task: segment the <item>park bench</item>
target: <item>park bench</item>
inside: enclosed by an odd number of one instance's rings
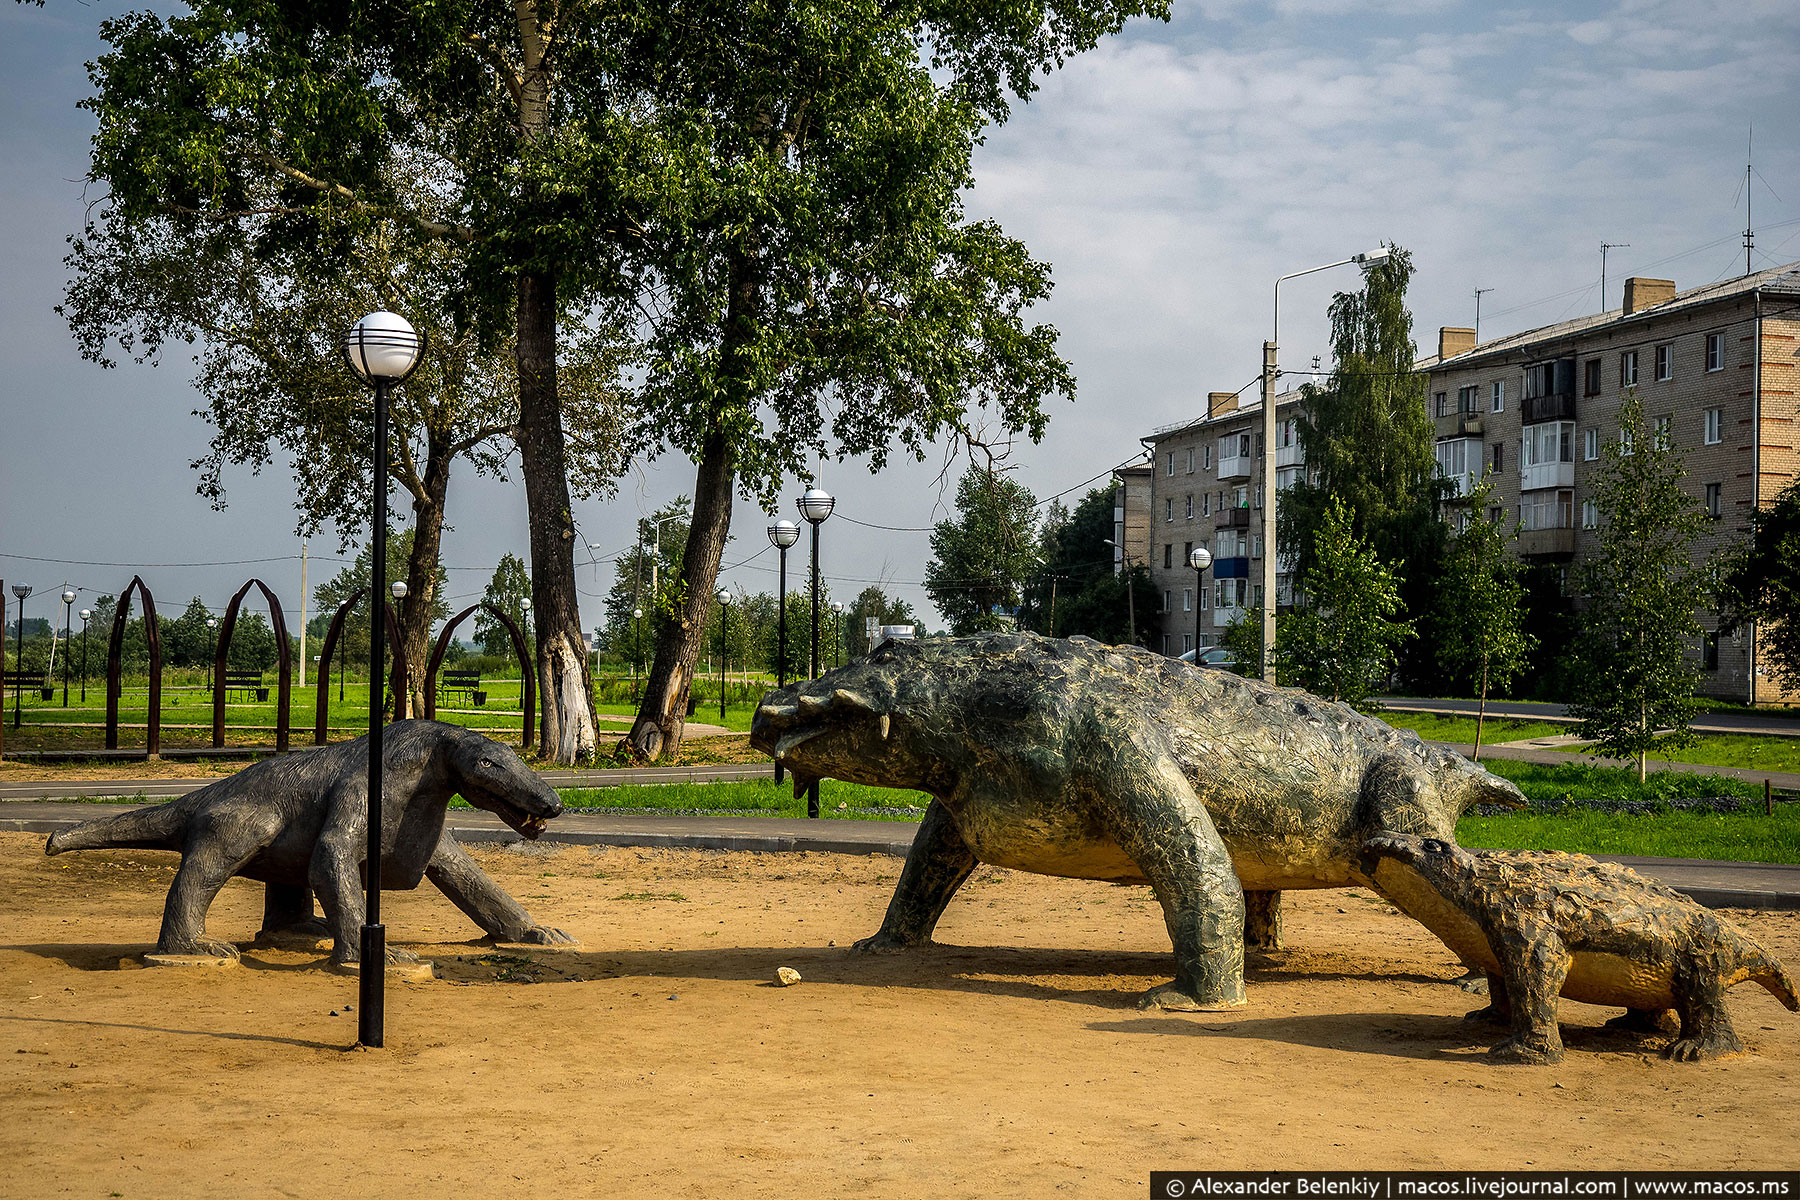
[[[447,670],[442,673],[438,691],[439,699],[448,700],[453,697],[477,707],[485,706],[487,694],[481,687],[482,680],[478,671],[462,670]]]
[[[241,692],[248,696],[253,695],[258,702],[267,702],[269,695],[269,689],[260,672],[227,670],[222,677],[221,687],[228,697],[233,692]]]
[[[4,688],[9,695],[16,689],[36,689],[42,699],[47,701],[53,698],[54,689],[45,671],[0,670],[0,678],[4,683]]]

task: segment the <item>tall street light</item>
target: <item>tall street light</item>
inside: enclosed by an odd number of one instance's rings
[[[74,590],[65,590],[61,597],[65,605],[64,658],[62,706],[65,708],[69,707],[69,687],[70,665],[69,644],[72,639],[72,606],[77,594]]]
[[[1188,562],[1195,569],[1197,579],[1194,606],[1194,647],[1196,664],[1199,660],[1199,651],[1201,644],[1201,625],[1202,597],[1205,593],[1205,571],[1211,566],[1213,555],[1204,545],[1197,545],[1190,552]]]
[[[632,640],[633,644],[632,659],[633,674],[632,681],[633,704],[636,702],[637,677],[642,653],[641,636],[641,619],[643,614],[641,608],[634,608],[632,612],[633,630]]]
[[[78,614],[84,623],[82,649],[82,660],[80,698],[85,705],[86,697],[85,690],[88,671],[88,632],[89,622],[92,616],[92,610],[83,608]]]
[[[833,663],[834,667],[841,665],[842,637],[842,618],[845,608],[844,603],[835,600],[830,606],[833,616]]]
[[[403,613],[403,603],[409,592],[409,585],[403,581],[397,581],[390,586],[390,592],[393,598],[397,617],[401,617]],[[405,679],[395,679],[394,684],[394,703],[393,710],[397,720],[401,711],[401,693],[410,687],[410,681]]]
[[[835,505],[834,496],[813,485],[797,501],[800,515],[812,525],[811,550],[811,634],[809,660],[810,664],[809,678],[817,678],[820,674],[819,631],[820,614],[819,527],[831,514]],[[819,784],[815,781],[808,790],[808,817],[819,818]]]
[[[1276,629],[1277,526],[1275,385],[1278,374],[1278,347],[1279,287],[1283,281],[1354,263],[1367,268],[1385,261],[1390,255],[1389,248],[1381,247],[1373,251],[1357,254],[1345,259],[1279,277],[1274,286],[1272,338],[1263,344],[1263,369],[1261,382],[1263,439],[1262,498],[1263,502],[1262,611],[1262,679],[1272,685],[1275,681],[1275,661],[1273,651]]]
[[[30,585],[16,584],[11,589],[18,602],[17,634],[15,652],[15,688],[13,718],[13,725],[15,729],[19,728],[21,723],[22,687],[23,671],[22,663],[23,647],[25,639],[23,621],[23,603],[33,590]]]
[[[219,683],[216,660],[217,652],[217,629],[218,621],[216,617],[209,617],[206,622],[206,626],[209,631],[209,653],[208,657],[210,685],[209,690],[214,693],[218,692]]]
[[[770,541],[779,550],[778,600],[777,687],[786,687],[787,640],[786,617],[786,566],[788,549],[796,543],[799,537],[799,526],[788,519],[778,519],[769,525],[766,532]],[[774,767],[774,780],[779,785],[784,779],[784,767],[778,760]]]
[[[360,933],[359,1002],[359,1043],[375,1048],[384,1045],[385,929],[380,920],[380,900],[383,826],[383,716],[379,687],[385,673],[385,631],[380,597],[387,592],[386,559],[388,464],[388,391],[411,375],[421,358],[425,340],[403,316],[380,310],[364,317],[344,336],[344,352],[351,369],[373,387],[375,408],[372,447],[372,499],[370,673],[366,848],[366,893],[364,921]]]
[[[1118,550],[1125,568],[1124,572],[1128,601],[1128,613],[1129,631],[1128,644],[1137,645],[1137,634],[1135,622],[1135,589],[1133,585],[1131,556],[1119,543],[1112,539],[1102,539],[1104,544],[1111,546]]]
[[[731,593],[726,588],[721,588],[716,595],[720,608],[721,621],[719,646],[720,658],[720,716],[722,725],[726,716],[726,658],[728,642],[728,627]]]

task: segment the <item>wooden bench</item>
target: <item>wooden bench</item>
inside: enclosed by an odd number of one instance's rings
[[[253,696],[257,702],[266,702],[270,694],[261,672],[239,671],[227,670],[222,677],[221,688],[228,696],[233,692],[241,692],[247,696]]]
[[[16,670],[0,670],[0,679],[4,684],[4,688],[9,695],[17,689],[36,689],[42,699],[47,701],[53,698],[54,689],[45,671],[22,671]]]
[[[482,681],[478,671],[445,670],[441,675],[437,691],[440,700],[447,700],[453,697],[477,707],[484,706],[488,695],[481,688]]]

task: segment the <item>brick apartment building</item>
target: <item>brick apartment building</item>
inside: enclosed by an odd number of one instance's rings
[[[1689,488],[1716,522],[1698,550],[1704,553],[1742,534],[1753,505],[1767,505],[1800,475],[1800,262],[1680,292],[1671,280],[1627,279],[1622,308],[1476,344],[1472,329],[1442,328],[1437,353],[1418,363],[1430,375],[1426,399],[1436,426],[1438,467],[1462,497],[1491,468],[1496,512],[1520,523],[1519,554],[1558,569],[1561,577],[1594,545],[1597,516],[1590,491],[1604,440],[1619,438],[1618,413],[1624,390],[1635,387],[1646,414],[1686,455]],[[1152,647],[1170,654],[1209,644],[1245,609],[1260,604],[1261,405],[1239,406],[1234,394],[1212,393],[1205,417],[1156,430],[1142,440],[1152,455],[1149,465],[1121,473],[1115,500],[1115,538],[1136,561],[1146,561],[1164,601]],[[1702,694],[1757,703],[1790,701],[1759,663],[1754,632],[1720,636],[1715,615],[1704,611],[1700,622],[1708,632],[1693,651],[1704,670]],[[1277,487],[1284,487],[1304,469],[1293,418],[1298,392],[1277,396]],[[1186,555],[1199,542],[1211,548],[1215,561],[1200,589]],[[1286,603],[1286,573],[1278,575],[1278,604]]]

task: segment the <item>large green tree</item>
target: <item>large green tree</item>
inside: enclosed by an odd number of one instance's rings
[[[863,589],[845,612],[844,638],[847,656],[854,658],[866,654],[872,648],[866,626],[871,619],[879,626],[892,625],[918,625],[918,617],[910,604],[902,598],[889,595],[880,585],[869,585]]]
[[[1446,679],[1470,683],[1478,691],[1479,703],[1473,758],[1479,760],[1489,688],[1505,688],[1523,671],[1536,639],[1525,630],[1526,596],[1520,561],[1512,551],[1517,529],[1488,517],[1493,491],[1492,479],[1485,475],[1468,499],[1463,525],[1452,537],[1448,561],[1440,580],[1439,598],[1431,613],[1438,661]]]
[[[1281,621],[1277,642],[1278,661],[1298,684],[1328,699],[1367,708],[1374,693],[1385,684],[1395,665],[1397,647],[1415,633],[1410,622],[1396,619],[1402,609],[1396,577],[1367,539],[1357,534],[1348,506],[1335,501],[1327,507],[1313,546],[1305,600]]]
[[[1770,507],[1753,513],[1747,537],[1725,557],[1719,594],[1722,633],[1753,625],[1757,654],[1766,656],[1771,675],[1785,690],[1800,690],[1800,482],[1783,490]]]
[[[371,577],[372,547],[365,540],[353,561],[314,590],[313,597],[321,619],[328,619],[345,600],[359,591],[365,592],[347,614],[340,636],[339,661],[367,666],[370,647],[369,604],[366,592]],[[396,608],[396,618],[403,631],[409,628],[429,629],[449,616],[446,594],[447,574],[439,565],[424,590],[415,594],[409,585],[408,596]],[[416,646],[402,636],[407,653],[409,712],[423,712],[423,683],[429,648],[423,637]],[[388,579],[404,579],[414,555],[415,528],[391,532],[386,542]],[[324,676],[331,664],[320,663],[320,676]]]
[[[1699,666],[1691,651],[1702,634],[1696,615],[1711,568],[1694,560],[1694,548],[1706,521],[1700,501],[1682,488],[1686,472],[1683,455],[1644,417],[1641,399],[1628,390],[1619,413],[1619,437],[1606,439],[1601,464],[1591,492],[1598,509],[1597,548],[1580,565],[1581,606],[1567,675],[1572,691],[1569,707],[1602,754],[1636,760],[1642,780],[1651,748],[1689,744]]]
[[[1304,477],[1281,494],[1278,525],[1280,550],[1295,559],[1298,587],[1310,590],[1309,576],[1317,561],[1318,538],[1333,504],[1343,504],[1354,535],[1367,540],[1375,552],[1395,570],[1405,611],[1426,612],[1433,601],[1437,573],[1445,559],[1447,530],[1436,514],[1435,430],[1426,405],[1426,376],[1414,369],[1417,353],[1406,293],[1414,270],[1410,252],[1392,245],[1388,259],[1365,270],[1362,289],[1336,294],[1329,309],[1334,371],[1323,385],[1306,387],[1297,429],[1306,464]],[[1400,665],[1404,674],[1416,681],[1430,679],[1436,668],[1427,648],[1417,644]]]
[[[932,601],[957,635],[1005,627],[1001,613],[1019,607],[1024,582],[1034,576],[1041,566],[1040,548],[1035,529],[1035,501],[1028,489],[992,467],[972,466],[960,481],[956,498],[957,517],[938,522],[930,539],[933,558],[926,565],[924,585]]]
[[[531,581],[524,562],[517,556],[505,551],[499,561],[482,597],[484,603],[492,605],[512,619],[526,638],[530,640],[532,629],[528,601],[531,595]],[[484,653],[490,655],[510,655],[513,651],[510,633],[499,619],[484,608],[475,613],[474,637]]]

